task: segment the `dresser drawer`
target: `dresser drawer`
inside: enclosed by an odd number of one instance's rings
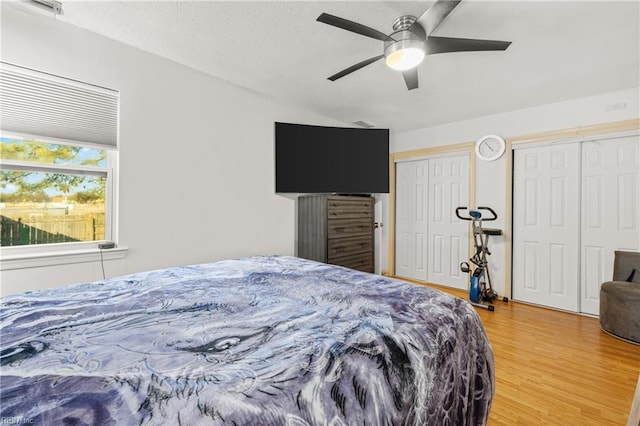
[[[338,265],[365,272],[374,273],[373,256],[373,252],[361,254],[336,258],[327,263]]]
[[[366,218],[372,218],[373,212],[373,199],[369,197],[364,197],[361,199],[347,199],[329,198],[327,201],[327,215],[328,219]]]
[[[329,240],[328,245],[328,261],[330,262],[335,258],[364,253],[369,253],[373,251],[373,238],[369,235],[365,236],[342,238],[337,238]]]
[[[369,196],[327,195],[313,195],[300,196],[297,201],[298,209],[297,250],[296,254],[300,257],[322,262],[340,265],[353,269],[369,272],[374,272],[374,213],[375,199]]]
[[[331,219],[327,221],[327,228],[328,239],[351,237],[363,235],[372,235],[373,227],[372,219],[368,219]]]

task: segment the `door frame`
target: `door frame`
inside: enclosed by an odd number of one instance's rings
[[[388,236],[388,246],[387,273],[392,276],[395,276],[395,271],[396,257],[395,253],[396,221],[396,163],[399,162],[427,159],[430,157],[446,155],[469,154],[469,206],[475,206],[475,175],[476,165],[475,142],[468,142],[453,145],[390,153],[389,160],[389,191],[388,214],[389,219]],[[473,239],[469,237],[469,256],[472,252],[472,243]]]

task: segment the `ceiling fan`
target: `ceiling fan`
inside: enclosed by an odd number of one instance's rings
[[[327,78],[334,81],[375,62],[384,58],[388,67],[402,72],[408,90],[418,89],[418,78],[417,67],[422,61],[426,55],[441,53],[467,51],[502,51],[507,49],[511,43],[503,41],[440,37],[430,35],[462,0],[438,0],[419,18],[409,15],[400,16],[393,23],[393,32],[388,35],[369,27],[349,20],[325,13],[318,16],[317,21],[365,36],[379,40],[384,42],[383,54],[361,61]]]

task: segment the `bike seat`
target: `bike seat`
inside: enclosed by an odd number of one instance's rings
[[[483,228],[482,231],[483,234],[490,235],[498,236],[503,234],[502,230],[501,229]]]

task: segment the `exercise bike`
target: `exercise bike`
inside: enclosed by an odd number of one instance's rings
[[[502,235],[502,230],[498,229],[482,228],[482,222],[495,221],[498,217],[495,211],[489,207],[478,207],[474,210],[470,210],[466,207],[456,207],[455,214],[459,219],[472,222],[472,229],[474,240],[474,254],[469,260],[476,268],[472,270],[468,262],[461,262],[460,267],[462,272],[471,274],[470,277],[469,298],[472,305],[493,311],[496,308],[490,304],[488,305],[481,302],[493,303],[498,297],[497,292],[492,288],[487,256],[491,254],[488,248],[488,244],[489,236],[498,236]],[[490,212],[491,216],[483,218],[482,211]],[[504,297],[503,301],[508,301],[508,297]],[[466,212],[465,216],[461,215],[461,212]]]

